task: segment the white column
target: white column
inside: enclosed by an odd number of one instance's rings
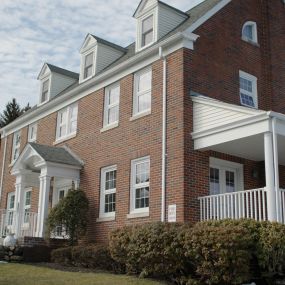
[[[273,144],[272,133],[269,133],[269,132],[264,134],[264,140],[265,162],[265,168],[266,182],[267,198],[268,216],[268,220],[271,221],[276,221],[277,219],[276,197],[275,190],[274,168],[274,161]]]
[[[74,188],[75,190],[79,190],[80,184],[80,179],[77,179],[73,181],[74,183]]]
[[[37,225],[37,229],[36,236],[39,237],[44,237],[45,233],[45,224],[47,216],[48,216],[49,198],[50,187],[51,177],[46,175],[42,175],[39,177],[40,181],[39,198],[38,210]]]
[[[24,193],[25,191],[24,178],[22,174],[20,174],[16,176],[15,190],[15,207],[13,227],[16,239],[17,238],[21,236],[21,229],[23,221],[24,208]]]

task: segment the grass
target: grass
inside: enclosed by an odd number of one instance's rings
[[[61,271],[37,266],[26,265],[20,264],[0,264],[0,285],[70,285],[138,285],[162,285],[164,284],[156,281],[143,279],[122,275],[117,275],[105,273],[90,273],[68,272]]]

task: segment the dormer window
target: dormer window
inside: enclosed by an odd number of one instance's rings
[[[153,14],[142,21],[142,47],[144,47],[150,45],[154,40],[154,19]]]
[[[88,54],[85,57],[84,75],[84,79],[86,79],[92,76],[93,72],[94,58],[94,53],[92,52]]]
[[[42,89],[41,102],[42,103],[46,102],[48,100],[49,88],[49,84],[50,80],[48,79],[44,81],[42,85]]]
[[[242,38],[243,40],[248,42],[257,44],[258,43],[257,30],[257,26],[255,22],[249,21],[245,23],[242,30]]]

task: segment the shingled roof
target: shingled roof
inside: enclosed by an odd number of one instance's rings
[[[32,148],[42,157],[45,161],[50,162],[68,165],[73,166],[81,167],[82,163],[72,155],[71,154],[66,148],[62,147],[55,147],[43,145],[35,143],[29,143]]]
[[[52,72],[53,72],[67,76],[75,79],[79,79],[79,74],[62,68],[56,66],[49,63],[46,63],[46,64],[50,70]]]

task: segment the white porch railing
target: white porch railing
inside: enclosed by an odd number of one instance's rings
[[[277,196],[278,206],[277,204],[278,210],[278,221],[281,223],[285,224],[285,189],[280,189],[280,190]]]
[[[199,198],[200,204],[200,217],[201,221],[211,220],[234,219],[238,219],[245,218],[254,219],[258,221],[263,221],[267,220],[268,216],[267,209],[267,191],[263,188],[259,188],[261,189],[256,189],[223,194],[208,196]],[[285,190],[283,193],[284,203],[285,201]],[[285,213],[283,211],[284,217],[285,221]]]
[[[0,237],[4,237],[9,233],[13,233],[17,234],[17,237],[22,237],[26,236],[33,237],[36,235],[37,215],[37,213],[30,212],[26,212],[22,214],[14,210],[7,210],[3,209],[5,210],[0,210]]]

